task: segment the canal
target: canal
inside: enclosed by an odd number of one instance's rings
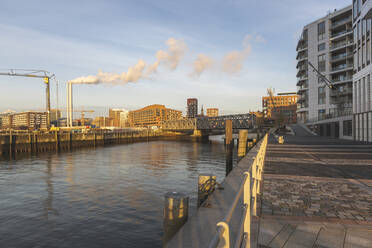
[[[161,247],[164,193],[168,191],[179,191],[188,193],[190,197],[191,214],[195,211],[198,174],[211,173],[217,175],[217,179],[220,183],[225,177],[225,153],[221,137],[213,137],[213,141],[202,143],[187,141],[156,141],[80,150],[56,154],[46,154],[15,160],[0,160],[0,247],[69,247]]]

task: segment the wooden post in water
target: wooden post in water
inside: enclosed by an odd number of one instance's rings
[[[12,129],[10,129],[9,134],[9,156],[11,159],[12,155],[13,145],[13,140]]]
[[[226,120],[225,123],[225,140],[226,158],[226,176],[232,171],[233,157],[233,152],[234,142],[232,139],[232,120]]]
[[[189,201],[189,197],[183,193],[173,192],[169,192],[165,194],[164,218],[163,223],[164,234],[163,235],[163,247],[166,247],[167,244],[183,225],[187,222],[188,216]]]
[[[197,207],[200,207],[208,197],[210,194],[214,192],[216,184],[216,176],[212,175],[199,175],[198,182],[198,194]]]
[[[247,146],[248,130],[240,130],[239,133],[238,153],[238,158],[239,160],[243,158],[246,154]]]

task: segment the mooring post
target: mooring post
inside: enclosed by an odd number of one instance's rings
[[[225,123],[225,140],[226,158],[226,176],[230,173],[232,169],[233,157],[233,151],[234,143],[232,139],[232,120],[226,120]]]
[[[164,234],[163,235],[163,247],[167,247],[167,244],[183,225],[187,222],[188,216],[189,202],[189,198],[186,194],[182,193],[174,192],[169,192],[165,194],[164,218],[163,223]]]
[[[13,143],[12,129],[10,129],[9,134],[9,154],[10,158],[12,157]]]
[[[238,154],[238,158],[239,160],[245,156],[246,154],[247,144],[248,134],[248,130],[240,130],[239,133]]]
[[[197,207],[200,207],[208,197],[208,196],[214,192],[216,184],[216,176],[209,174],[211,175],[199,175],[198,182],[198,194]]]

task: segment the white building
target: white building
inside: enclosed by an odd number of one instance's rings
[[[298,71],[297,76],[298,95],[300,95],[298,102],[297,120],[308,125],[312,129],[320,135],[348,139],[352,139],[352,84],[353,62],[352,6],[351,5],[339,10],[337,10],[305,26],[297,46],[297,67]],[[321,77],[309,66],[308,61],[323,75],[330,81],[333,88],[328,87],[326,81]]]
[[[354,64],[353,87],[353,97],[354,129],[354,139],[360,141],[367,141],[372,142],[372,120],[371,81],[370,83],[372,70],[371,59],[371,29],[372,7],[372,0],[353,0],[353,25],[355,46],[354,47]]]

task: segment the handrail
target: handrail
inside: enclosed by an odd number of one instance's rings
[[[251,248],[251,216],[257,216],[257,199],[261,192],[261,186],[262,176],[265,158],[268,139],[268,134],[266,134],[262,141],[258,151],[250,168],[244,173],[244,177],[239,187],[239,189],[223,220],[217,223],[217,227],[216,232],[211,241],[208,247],[211,248],[217,248],[222,240],[225,243],[220,247],[226,248],[230,248],[231,244],[229,223],[234,212],[243,193],[243,204],[244,210],[235,242],[235,247],[241,247],[241,243],[244,241],[246,248]]]

